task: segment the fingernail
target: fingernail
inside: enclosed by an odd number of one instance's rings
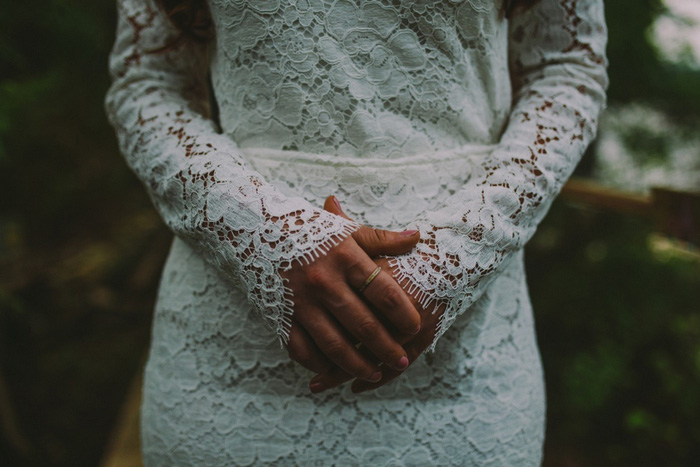
[[[419,326],[410,334],[415,335],[419,333],[421,329],[421,325],[417,325]]]
[[[342,211],[342,209],[338,200],[334,195],[333,197],[333,201],[337,208]]]
[[[378,371],[374,373],[373,374],[367,381],[374,383],[375,383],[381,380],[382,378],[382,373]]]
[[[325,389],[324,385],[321,383],[314,383],[310,385],[309,388],[312,393],[318,393],[324,391]]]
[[[409,237],[414,235],[419,232],[417,231],[419,230],[405,230],[407,231],[400,232],[400,234],[399,235],[403,237]]]
[[[396,367],[398,370],[402,370],[406,369],[409,365],[409,361],[407,357],[405,357],[405,356],[401,358],[397,364]]]

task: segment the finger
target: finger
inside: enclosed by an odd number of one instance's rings
[[[412,337],[399,336],[399,341],[404,348],[411,364],[433,343],[435,337],[438,324],[444,311],[444,305],[438,304],[435,308],[429,309],[421,309],[422,317],[421,329],[419,333]],[[365,382],[359,380],[355,380],[351,388],[353,392],[359,393],[364,391],[376,389],[391,381],[403,373],[384,367],[382,380],[376,383],[364,384]],[[328,373],[334,371],[332,368]],[[357,349],[362,352],[362,348]]]
[[[323,355],[333,363],[356,378],[371,381],[378,381],[381,377],[381,370],[367,359],[363,357],[339,328],[337,324],[324,310],[311,310],[307,313],[297,313],[297,319]]]
[[[418,230],[408,230],[401,232],[395,232],[387,230],[377,229],[365,226],[361,226],[352,236],[356,241],[370,257],[385,255],[393,256],[406,253],[412,250],[418,242],[420,238]],[[335,196],[330,196],[325,200],[324,207],[325,210],[350,220],[350,217],[345,214],[341,207],[339,202]]]
[[[313,377],[310,381],[309,387],[313,393],[317,393],[329,389],[336,387],[353,379],[351,375],[339,368],[334,366],[330,369]],[[360,345],[357,350],[364,356],[371,361],[378,362],[377,358],[366,348],[364,346]],[[395,371],[400,374],[400,371],[385,368],[384,371]]]
[[[355,379],[351,385],[351,391],[356,394],[372,390],[375,390],[394,380],[397,377],[403,373],[395,370],[388,370],[383,373],[383,377],[379,382],[373,383],[368,382],[363,380]]]
[[[396,232],[363,226],[353,233],[353,237],[356,241],[370,257],[374,257],[382,255],[394,256],[410,252],[418,242],[420,238],[418,230],[408,230],[401,232]]]
[[[400,333],[412,335],[416,334],[420,329],[421,317],[407,294],[393,278],[390,273],[383,269],[364,290],[362,294],[373,310],[382,314]],[[377,267],[370,259],[368,264],[361,260],[354,268],[347,269],[347,281],[358,290],[362,287],[367,279]]]
[[[290,359],[298,363],[304,367],[316,373],[321,373],[326,372],[336,367],[322,354],[313,341],[302,327],[297,323],[293,323],[291,329],[287,349]]]
[[[316,393],[336,387],[352,379],[351,375],[336,367],[334,367],[329,370],[313,377],[310,382],[310,388],[312,392]],[[352,385],[351,389],[354,393],[358,393],[379,388],[402,374],[405,370],[401,371],[384,367],[381,380],[373,383],[361,380],[355,380]],[[426,333],[427,337],[423,336],[419,336],[417,341],[409,343],[406,347],[406,351],[410,362],[409,364],[416,360],[425,349],[429,346],[432,341],[431,335]],[[371,358],[366,348],[361,346],[358,350],[367,357]]]
[[[397,371],[393,369],[386,368],[383,372],[381,381],[375,382],[370,382],[357,379],[351,384],[351,389],[354,394],[376,389],[386,384],[402,374],[404,371]],[[421,334],[404,346],[409,359],[409,366],[419,357],[432,342],[432,333],[425,332]]]
[[[334,367],[329,370],[316,375],[310,380],[309,387],[312,393],[317,393],[340,386],[342,384],[353,379],[352,376],[338,367]]]
[[[348,288],[329,289],[328,293],[320,298],[322,304],[329,310],[342,326],[346,330],[360,342],[375,356],[382,362],[391,367],[399,370],[407,368],[408,362],[407,357],[404,350],[389,333],[385,327],[355,292]]]
[[[335,196],[330,196],[325,199],[323,208],[327,211],[340,216],[344,218],[350,220],[354,220],[347,216],[343,211],[338,200]]]
[[[417,335],[413,337],[403,336],[398,336],[399,342],[403,345],[409,360],[409,365],[418,358],[433,341],[435,333],[429,329],[434,329],[434,325],[437,320],[437,316],[430,316],[428,326]],[[333,367],[327,371],[319,374],[313,377],[310,382],[310,387],[312,392],[316,393],[336,387],[352,379],[352,377],[338,367]],[[382,378],[379,382],[374,383],[370,383],[360,380],[356,380],[352,386],[352,390],[357,393],[379,388],[402,374],[404,372],[393,369],[387,367],[383,367]],[[364,346],[359,346],[358,351],[368,359],[373,360],[373,357]]]
[[[341,385],[352,379],[351,375],[334,365],[332,368],[318,374],[311,379],[309,385],[311,392],[318,393]],[[383,367],[382,378],[380,381],[385,381],[386,375],[391,374],[392,379],[401,374],[402,370],[395,370],[388,367]],[[357,350],[370,361],[378,362],[377,358],[365,347],[361,345]],[[394,338],[402,345],[410,341],[415,337],[401,335]],[[411,361],[412,356],[406,352],[407,358]]]
[[[309,385],[311,392],[318,393],[339,386],[354,378],[346,372],[334,365],[332,368],[318,374],[311,379]],[[360,345],[357,350],[369,360],[378,363],[377,358],[365,347]],[[415,337],[404,335],[399,335],[394,338],[402,345],[410,341]],[[403,372],[399,370],[392,370],[387,367],[383,367],[382,380],[386,379],[384,375],[388,372],[393,372],[397,376]],[[412,358],[406,353],[407,359]]]

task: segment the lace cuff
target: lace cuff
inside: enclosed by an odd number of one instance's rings
[[[355,230],[357,225],[340,217],[313,207],[303,199],[286,197],[250,168],[233,141],[217,132],[208,115],[207,75],[208,65],[208,46],[191,40],[180,41],[164,51],[156,51],[178,34],[151,0],[118,0],[119,18],[116,42],[110,58],[110,68],[114,80],[106,99],[107,113],[117,132],[120,147],[130,166],[145,185],[157,209],[169,227],[198,250],[225,275],[243,287],[255,309],[261,312],[283,342],[288,339],[292,312],[291,290],[285,285],[279,271],[289,269],[294,261],[310,262]]]
[[[457,317],[475,302],[512,256],[528,241],[595,134],[598,115],[604,104],[607,82],[605,52],[606,34],[602,1],[542,0],[533,8],[514,17],[510,25],[510,66],[516,99],[507,128],[499,144],[459,192],[452,196],[441,210],[429,213],[415,225],[421,230],[421,240],[413,254],[393,258],[390,263],[398,278],[409,283],[409,291],[425,308],[437,301],[445,305],[432,347]]]

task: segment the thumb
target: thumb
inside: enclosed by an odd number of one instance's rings
[[[366,226],[362,226],[356,232],[352,234],[353,238],[364,251],[371,257],[383,255],[393,256],[409,252],[417,243],[420,238],[418,230],[409,230],[401,232],[396,232],[380,229],[376,229]],[[336,196],[330,196],[325,200],[324,209],[327,211],[345,218],[350,219],[342,210]]]
[[[339,202],[335,196],[331,195],[331,196],[327,197],[324,203],[323,209],[327,211],[342,217],[349,220],[353,220],[343,212]]]

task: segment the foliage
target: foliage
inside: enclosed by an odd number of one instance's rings
[[[0,170],[7,175],[0,186],[0,224],[11,224],[20,229],[23,241],[28,244],[46,246],[58,245],[67,238],[89,234],[91,228],[99,229],[99,225],[88,225],[86,214],[100,206],[113,205],[119,209],[118,200],[125,195],[135,202],[132,188],[135,184],[117,155],[113,133],[105,121],[102,102],[107,87],[106,58],[113,37],[114,7],[111,1],[69,0],[28,0],[21,2],[5,2],[0,22],[0,87]],[[110,222],[109,216],[92,216],[90,223]]]
[[[672,187],[678,190],[696,191],[700,185],[700,135],[697,131],[697,119],[693,125],[680,125],[665,113],[648,105],[635,103],[622,106],[610,106],[603,116],[596,146],[595,159],[595,178],[598,182],[631,192],[648,192],[651,187]]]
[[[571,462],[587,465],[689,465],[700,453],[700,424],[697,418],[700,408],[700,318],[697,312],[700,266],[697,260],[657,256],[649,246],[650,228],[641,221],[566,205],[560,202],[554,208],[527,249],[527,267],[548,391],[547,460],[553,465]]]
[[[606,0],[605,4],[609,33],[609,40],[607,52],[609,63],[610,87],[608,93],[611,103],[625,103],[641,100],[651,102],[681,121],[700,114],[700,105],[688,105],[689,102],[700,102],[700,75],[698,71],[682,65],[674,65],[664,61],[658,56],[655,47],[648,41],[648,34],[654,19],[665,10],[660,0],[639,0],[632,2],[621,0]]]

